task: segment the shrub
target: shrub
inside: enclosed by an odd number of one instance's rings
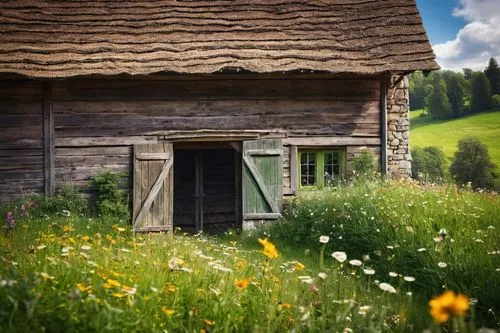
[[[492,102],[494,107],[500,107],[500,94],[496,94],[492,96]]]
[[[446,159],[444,153],[440,148],[433,146],[423,148],[418,147],[412,148],[412,178],[418,180],[428,182],[436,182],[441,183],[446,179],[445,170]]]
[[[475,138],[466,138],[458,141],[458,151],[454,153],[454,158],[450,168],[450,172],[457,184],[463,185],[470,182],[473,188],[484,188],[489,189],[493,188],[496,175],[494,172],[495,166],[490,159],[488,148],[477,139]]]
[[[97,211],[101,216],[115,217],[119,219],[126,220],[130,219],[130,213],[127,194],[123,187],[122,180],[126,175],[123,173],[119,173],[104,171],[91,178],[90,184],[93,192],[96,196],[97,201],[96,204]]]
[[[354,172],[356,176],[366,179],[371,179],[375,176],[376,172],[375,158],[372,152],[368,149],[363,149],[352,161],[352,167]]]

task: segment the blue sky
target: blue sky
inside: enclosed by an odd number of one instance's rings
[[[493,57],[500,61],[500,0],[416,0],[419,9],[426,29],[438,61],[442,68],[460,71],[464,67],[481,70],[487,65],[489,58]]]

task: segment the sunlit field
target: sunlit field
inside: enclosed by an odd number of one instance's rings
[[[483,327],[499,329],[500,261],[499,229],[500,201],[497,195],[473,192],[452,187],[422,187],[413,183],[386,182],[361,184],[340,189],[307,193],[290,204],[282,220],[250,234],[238,234],[232,231],[219,236],[187,235],[177,230],[173,235],[157,234],[133,234],[127,224],[110,218],[89,217],[72,212],[70,205],[49,216],[41,212],[36,201],[26,201],[3,209],[2,214],[12,213],[0,238],[0,327],[2,332],[280,332],[284,331],[353,332],[420,332],[425,329],[436,332],[456,329],[471,332]]]

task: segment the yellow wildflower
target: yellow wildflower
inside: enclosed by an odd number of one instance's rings
[[[114,292],[116,293],[112,293],[112,297],[118,298],[122,298],[127,296],[126,294],[122,293]]]
[[[79,283],[76,285],[78,290],[81,292],[86,292],[90,293],[92,290],[92,286],[87,286],[83,283]]]
[[[301,262],[296,262],[294,267],[294,271],[301,271],[305,268],[304,264],[300,263]]]
[[[54,276],[50,276],[50,275],[44,272],[40,273],[40,276],[45,280],[54,280],[55,278]]]
[[[90,239],[91,238],[87,235],[83,236],[82,235],[81,240],[84,242],[88,242]]]
[[[284,303],[279,305],[279,310],[285,309],[285,310],[293,308],[291,307],[293,306],[289,303]]]
[[[444,323],[449,320],[450,316],[464,316],[469,308],[468,296],[461,294],[456,294],[452,291],[446,291],[441,295],[435,297],[429,301],[430,312],[436,323],[440,324]]]
[[[167,308],[169,307],[163,306],[161,309],[163,313],[167,315],[169,317],[170,317],[174,314],[174,310]]]
[[[211,320],[207,319],[204,319],[205,324],[209,326],[213,326],[215,322]]]
[[[279,255],[274,244],[267,240],[267,238],[263,239],[258,238],[259,243],[264,247],[263,251],[262,252],[267,258],[272,259],[277,258]]]
[[[250,279],[235,279],[234,282],[234,286],[235,286],[240,289],[244,289],[247,288],[250,282]]]
[[[164,286],[164,290],[168,292],[175,293],[177,289],[178,288],[174,285],[176,284],[168,283]]]

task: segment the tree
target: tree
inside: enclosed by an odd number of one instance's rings
[[[435,118],[442,119],[449,118],[451,115],[451,108],[449,100],[448,100],[446,84],[440,73],[434,73],[433,84],[434,82],[434,87],[432,92],[429,98],[429,102],[428,109],[430,114]]]
[[[450,104],[451,109],[451,113],[453,117],[459,117],[463,115],[464,105],[465,89],[465,85],[463,76],[459,73],[450,72],[447,77],[447,94]]]
[[[485,74],[481,72],[477,72],[473,74],[472,85],[472,95],[471,108],[472,112],[479,112],[485,110],[491,106],[491,88],[488,80]]]
[[[486,76],[487,77],[491,87],[491,92],[493,95],[496,94],[500,94],[500,70],[499,66],[497,62],[494,58],[490,58],[488,65],[488,66],[484,72]]]
[[[450,172],[457,184],[464,184],[471,182],[472,188],[484,188],[489,189],[493,188],[494,182],[494,178],[496,178],[496,174],[494,173],[495,165],[491,162],[487,147],[475,138],[466,138],[460,140],[458,143],[458,151],[454,153],[454,158],[450,168]]]

